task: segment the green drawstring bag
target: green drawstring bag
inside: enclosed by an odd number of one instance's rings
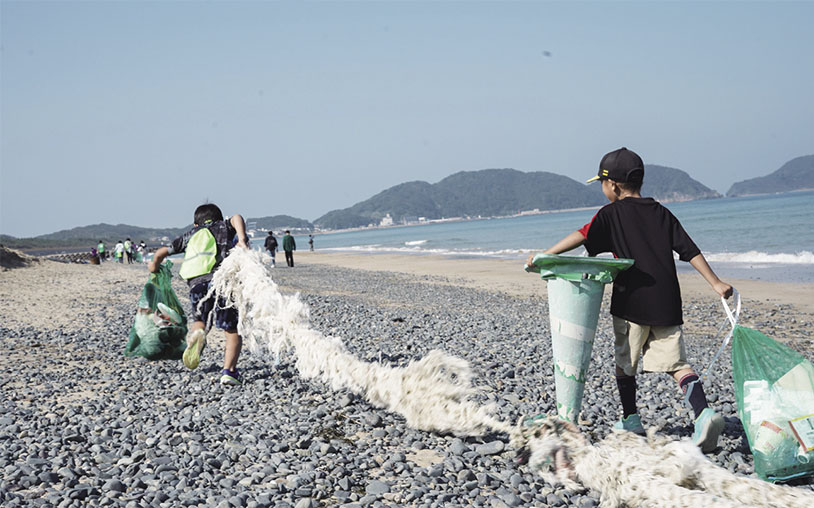
[[[731,354],[732,368],[739,417],[745,430],[754,458],[755,471],[760,478],[774,482],[814,475],[814,366],[799,353],[756,330],[735,325],[732,332],[733,341]]]
[[[125,356],[141,356],[149,360],[180,360],[186,347],[187,321],[180,303],[171,286],[172,272],[171,274],[172,261],[167,261],[159,267],[159,272],[150,275],[149,281],[145,285],[138,301],[138,308],[125,350]]]

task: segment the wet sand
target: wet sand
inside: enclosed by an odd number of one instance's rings
[[[423,256],[390,254],[362,255],[338,253],[296,252],[294,262],[322,264],[377,271],[388,271],[423,276],[439,276],[447,278],[453,283],[485,290],[500,292],[519,297],[536,297],[546,298],[546,286],[536,274],[524,272],[524,260],[482,259],[455,259],[430,255]],[[735,287],[741,294],[744,309],[748,307],[757,307],[765,303],[791,306],[802,315],[814,316],[814,283],[787,283],[734,279],[726,281]],[[685,303],[698,299],[708,301],[719,301],[718,297],[702,277],[695,272],[678,274]],[[284,256],[278,256],[278,266],[285,266]]]

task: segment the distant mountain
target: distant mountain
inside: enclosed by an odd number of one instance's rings
[[[364,201],[345,209],[332,211],[313,221],[319,227],[333,229],[363,226],[378,222],[388,214],[397,222],[423,217],[429,220],[455,217],[512,215],[521,211],[537,209],[544,210],[596,206],[602,204],[604,198],[597,191],[564,176],[546,172],[525,173],[512,169],[489,169],[478,171],[465,171],[454,174],[435,184],[420,181],[408,182],[390,188]]]
[[[607,202],[598,184],[587,185],[564,176],[548,172],[523,172],[512,169],[488,169],[477,171],[465,171],[454,174],[435,184],[419,181],[408,182],[394,186],[366,200],[344,209],[332,211],[313,221],[317,226],[329,229],[349,228],[377,224],[388,214],[396,223],[421,217],[429,220],[454,217],[491,216],[511,215],[535,209],[540,211],[599,206]],[[694,180],[682,170],[648,164],[643,192],[660,200],[678,201],[722,197],[717,193]]]
[[[776,193],[814,189],[814,155],[806,155],[790,160],[777,170],[768,175],[738,182],[732,185],[727,193],[729,197],[747,195]]]
[[[37,249],[63,247],[86,247],[95,246],[99,240],[103,240],[107,245],[114,244],[120,240],[124,241],[127,237],[136,242],[143,240],[151,245],[163,242],[163,238],[173,238],[186,230],[189,226],[182,228],[146,228],[122,224],[114,225],[102,223],[93,225],[83,226],[30,238],[17,238],[7,235],[0,235],[0,243],[9,247],[20,249]]]
[[[192,223],[178,228],[146,228],[122,224],[113,225],[102,223],[93,225],[83,226],[30,238],[17,238],[7,235],[0,235],[0,244],[19,249],[39,249],[53,247],[76,247],[95,246],[99,240],[103,240],[109,245],[128,238],[137,242],[143,240],[149,245],[162,244],[178,236],[192,227]],[[313,231],[313,224],[306,220],[284,215],[256,218],[246,218],[246,223],[253,223],[256,230],[279,230],[290,229],[294,231]]]
[[[719,193],[705,186],[691,177],[685,172],[679,169],[656,165],[645,165],[645,177],[641,192],[643,196],[652,197],[659,201],[669,202],[716,198],[723,197]]]
[[[156,241],[164,237],[176,237],[191,226],[179,228],[147,228],[121,224],[114,225],[103,223],[93,225],[83,226],[38,236],[36,239],[62,241],[94,239],[97,241],[101,239],[108,242],[129,239],[136,241]]]
[[[254,228],[259,231],[266,231],[271,230],[275,231],[288,229],[295,230],[304,230],[311,231],[315,228],[312,223],[304,219],[301,219],[286,215],[277,215],[258,218],[249,218],[245,219],[248,224],[254,223]]]

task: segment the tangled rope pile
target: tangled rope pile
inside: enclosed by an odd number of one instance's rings
[[[691,506],[723,508],[808,508],[814,505],[814,495],[801,489],[772,484],[756,479],[740,477],[714,464],[703,455],[697,446],[688,439],[678,441],[650,433],[647,438],[625,431],[614,431],[598,444],[591,444],[572,423],[546,416],[520,428],[520,433],[512,439],[512,445],[528,450],[529,466],[540,473],[551,485],[560,484],[572,489],[590,488],[600,493],[602,506],[612,508],[630,507],[681,508]]]
[[[224,260],[214,275],[210,290],[225,298],[228,304],[238,309],[239,317],[238,331],[243,338],[245,346],[254,353],[265,350],[277,355],[291,350],[296,358],[296,367],[303,378],[316,378],[338,390],[345,388],[364,397],[370,403],[402,415],[409,426],[420,430],[452,433],[458,435],[481,435],[490,430],[511,433],[512,426],[493,417],[495,404],[481,405],[473,400],[478,391],[472,384],[473,373],[467,361],[434,349],[424,358],[411,362],[404,368],[362,361],[346,349],[340,338],[323,335],[310,327],[308,306],[297,297],[281,294],[268,269],[270,258],[265,253],[237,248]]]

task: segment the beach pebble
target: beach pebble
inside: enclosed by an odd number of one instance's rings
[[[500,453],[505,449],[505,445],[502,441],[497,440],[479,445],[475,447],[475,451],[479,454],[483,456],[491,455],[495,455]]]
[[[382,494],[390,492],[390,487],[387,483],[376,480],[369,482],[365,489],[367,494],[376,495]]]

